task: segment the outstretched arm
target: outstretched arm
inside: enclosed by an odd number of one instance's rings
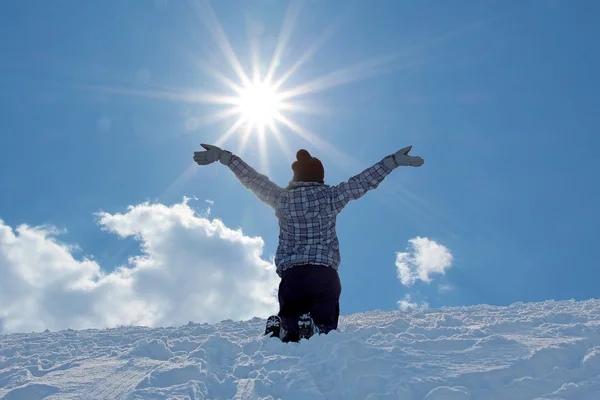
[[[350,201],[358,199],[364,195],[370,190],[377,188],[387,175],[391,173],[394,169],[400,166],[409,166],[418,167],[424,164],[424,160],[420,157],[409,156],[408,154],[413,146],[409,146],[400,150],[396,153],[388,156],[382,160],[358,174],[352,177],[347,181],[331,187],[332,204],[334,208],[335,212],[339,213]]]
[[[256,195],[256,197],[270,206],[275,208],[278,199],[283,189],[274,183],[265,175],[259,173],[242,160],[241,158],[235,155],[231,155],[231,161],[228,166],[242,184]]]
[[[199,152],[195,152],[194,159],[199,165],[206,165],[218,161],[227,166],[235,175],[242,184],[245,187],[254,193],[256,197],[265,203],[274,208],[283,189],[274,183],[266,176],[259,173],[237,156],[228,151],[225,151],[215,146],[203,144],[201,145],[208,151]]]

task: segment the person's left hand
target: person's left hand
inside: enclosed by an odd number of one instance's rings
[[[407,166],[418,167],[423,166],[424,162],[423,158],[416,156],[410,156],[408,153],[412,150],[412,145],[399,150],[393,156],[394,160],[398,166]]]

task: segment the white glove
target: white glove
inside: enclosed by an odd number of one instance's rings
[[[412,148],[412,145],[400,150],[394,154],[389,156],[384,159],[384,164],[389,168],[393,169],[399,166],[406,166],[419,167],[423,165],[424,161],[421,157],[413,156],[409,156],[408,154]]]
[[[194,161],[199,165],[207,165],[219,161],[225,165],[230,165],[232,153],[228,151],[225,151],[216,146],[205,144],[201,144],[202,147],[206,149],[206,151],[194,152]]]

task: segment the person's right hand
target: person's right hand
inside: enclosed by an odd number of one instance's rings
[[[207,151],[195,152],[194,155],[194,160],[197,164],[202,165],[207,165],[220,160],[223,165],[228,165],[231,160],[231,153],[223,150],[216,146],[205,144],[200,144]]]

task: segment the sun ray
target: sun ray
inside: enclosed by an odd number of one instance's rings
[[[223,74],[202,61],[201,62],[201,66],[207,73],[215,78],[221,82],[226,86],[236,93],[240,93],[244,88],[237,84],[232,80],[228,78]]]
[[[173,200],[170,198],[174,196],[178,192],[179,192],[192,177],[192,176],[196,174],[198,170],[198,166],[193,160],[182,172],[168,187],[168,188],[161,193],[156,200],[159,201],[159,200],[164,202]]]
[[[339,28],[342,22],[348,15],[347,12],[337,21],[328,27],[315,42],[312,46],[310,46],[290,68],[272,85],[275,91],[277,90],[285,84],[298,70],[301,67],[312,58],[317,51],[333,36]]]
[[[466,232],[475,233],[472,229],[443,211],[439,208],[427,203],[407,188],[400,185],[390,188],[386,186],[386,195],[381,197],[377,200],[384,206],[397,210],[410,210],[408,211],[401,211],[403,218],[408,218],[419,224],[427,223],[434,225],[439,229],[444,229],[455,235],[459,232]]]
[[[79,85],[78,89],[94,91],[105,93],[139,97],[144,97],[159,100],[182,103],[200,103],[211,104],[234,105],[238,103],[238,98],[234,96],[228,96],[216,93],[207,93],[189,90],[167,88],[145,89],[133,89],[105,86]]]
[[[252,82],[260,82],[261,78],[260,67],[260,50],[259,43],[260,45],[259,38],[254,34],[249,34],[249,45],[251,62],[251,66]]]
[[[276,47],[264,81],[270,85],[274,74],[282,54],[286,46],[295,26],[297,18],[300,12],[301,4],[299,0],[292,0],[286,12]]]
[[[315,43],[306,50],[294,64],[294,65],[281,76],[273,86],[276,91],[281,87],[306,63],[312,58],[315,54],[327,41],[333,37],[342,24],[342,23],[350,14],[350,8],[345,13],[340,15],[337,20],[328,27],[315,42]]]
[[[273,85],[274,89],[277,90],[281,87],[297,72],[299,68],[311,59],[312,57],[326,41],[330,35],[323,35],[297,60],[295,64],[280,77]]]
[[[333,87],[374,76],[383,73],[387,73],[414,66],[421,65],[426,61],[434,59],[431,55],[429,60],[422,55],[418,57],[414,53],[424,50],[425,48],[441,44],[467,31],[479,28],[490,22],[490,19],[483,19],[468,25],[442,33],[424,41],[397,52],[363,61],[346,68],[339,69],[321,77],[300,85],[281,93],[281,100],[292,98],[302,95],[316,92]],[[299,61],[276,82],[273,86],[276,90],[280,88],[298,68],[310,58],[316,50],[316,43],[301,57]],[[404,56],[404,61],[402,65],[392,65],[396,61],[401,60]],[[388,68],[384,72],[383,68]]]
[[[376,73],[378,67],[382,67],[394,61],[399,57],[393,53],[392,55],[384,56],[360,62],[349,67],[337,70],[308,82],[288,90],[280,94],[280,98],[284,100],[306,94],[321,91],[328,88],[344,84],[371,76]]]
[[[226,142],[229,137],[235,133],[238,128],[246,122],[245,118],[241,115],[236,122],[224,133],[220,137],[215,144],[217,146],[221,146]]]
[[[473,22],[461,25],[460,27],[449,30],[436,35],[433,37],[428,39],[422,43],[418,43],[410,48],[412,50],[418,50],[438,44],[442,44],[467,32],[475,30],[484,27],[488,25],[493,21],[497,19],[496,17],[489,17],[487,18],[482,18]]]
[[[307,104],[303,104],[296,102],[293,103],[289,102],[281,102],[278,108],[281,111],[288,111],[298,113],[310,114],[315,115],[330,115],[331,113],[329,110],[322,106],[315,106]]]
[[[294,154],[290,149],[282,135],[278,127],[275,123],[274,121],[270,121],[269,127],[273,133],[273,134],[275,138],[278,143],[279,147],[283,153],[284,156],[288,159],[294,159]]]
[[[437,207],[418,196],[408,189],[401,186],[396,189],[398,197],[404,197],[407,202],[412,201],[412,203],[417,204],[413,207],[420,209],[433,221],[435,221],[441,225],[445,223],[450,226],[450,230],[455,232],[459,230],[470,230],[470,228],[465,225],[459,220],[443,212]]]
[[[206,126],[215,124],[222,121],[234,116],[239,115],[239,111],[238,107],[230,107],[230,108],[214,113],[202,118],[194,118],[191,122],[196,129],[202,126]]]
[[[198,15],[204,22],[211,34],[219,46],[224,56],[228,61],[236,74],[244,86],[248,85],[250,81],[233,50],[217,18],[212,9],[206,0],[194,0],[192,4],[194,4]]]
[[[314,146],[321,150],[319,151],[325,152],[337,162],[346,166],[352,163],[352,158],[347,155],[325,140],[318,137],[295,123],[283,115],[278,113],[275,118],[294,132]]]
[[[184,122],[185,131],[190,132],[195,131],[202,127],[213,125],[224,120],[234,117],[239,115],[239,111],[236,107],[232,107],[227,109],[214,113],[204,116],[196,117],[194,116],[186,118]],[[182,133],[176,134],[175,133],[175,137],[181,135]]]
[[[247,123],[245,132],[243,133],[239,143],[237,152],[241,154],[244,150],[253,128],[254,127],[252,123]]]
[[[269,174],[269,170],[268,147],[266,136],[265,128],[265,126],[258,127],[258,133],[257,131],[258,140],[258,144],[260,160],[261,170],[263,174]]]

